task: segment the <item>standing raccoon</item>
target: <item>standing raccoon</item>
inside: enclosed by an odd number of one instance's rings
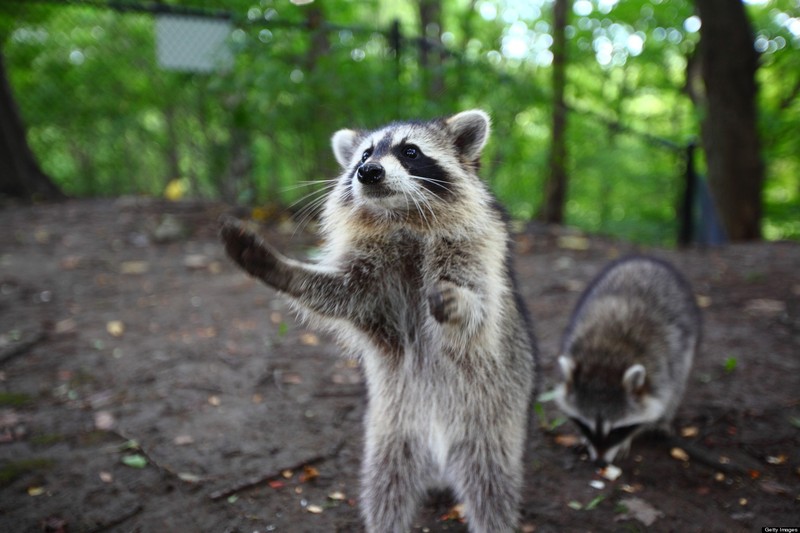
[[[612,463],[617,455],[626,453],[633,438],[643,430],[654,428],[667,430],[682,398],[700,336],[700,315],[690,286],[676,270],[666,262],[646,257],[630,257],[612,263],[594,279],[579,300],[563,340],[562,354],[558,359],[564,381],[556,388],[556,400],[559,406],[576,424],[585,438],[592,459],[601,464]]]
[[[343,170],[326,202],[320,221],[325,243],[319,264],[308,264],[286,258],[231,219],[223,222],[221,233],[228,255],[250,274],[285,294],[306,319],[333,332],[348,351],[360,357],[368,389],[365,449],[362,472],[361,510],[369,532],[408,532],[427,488],[449,486],[463,503],[471,532],[509,532],[517,523],[529,411],[535,380],[535,342],[510,268],[510,242],[503,214],[477,173],[481,153],[489,134],[490,118],[481,110],[472,110],[434,121],[394,123],[374,131],[341,130],[332,137],[333,151]]]

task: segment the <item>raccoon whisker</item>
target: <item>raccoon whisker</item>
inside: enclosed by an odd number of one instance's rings
[[[293,191],[300,189],[311,187],[317,185],[322,185],[322,187],[318,190],[331,188],[335,186],[339,179],[323,179],[321,180],[308,180],[300,181],[292,185],[281,187],[281,192],[285,193]],[[316,190],[311,192],[315,192]]]
[[[319,213],[328,197],[327,193],[322,195],[303,206],[301,210],[297,213],[298,221],[296,226],[292,234],[292,239],[298,231],[305,229],[315,215]],[[319,192],[326,192],[324,191],[316,191]]]
[[[427,198],[420,188],[415,187],[411,192],[412,198],[416,198],[420,201],[415,200],[415,204],[419,213],[422,217],[424,222],[428,229],[431,229],[431,224],[424,212],[423,207],[429,212],[434,224],[438,225],[438,220],[434,209],[429,198]]]
[[[415,193],[418,192],[413,188],[408,194],[413,202],[417,212],[421,217],[425,226],[430,229],[430,224],[426,217],[425,213],[420,204]],[[403,192],[404,196],[408,195],[405,190]],[[420,196],[420,200],[424,200],[424,197]]]
[[[319,189],[316,189],[304,195],[290,204],[288,209],[294,208],[305,200],[318,194],[325,194],[334,189],[337,183],[331,183]]]
[[[411,177],[417,180],[426,182],[431,183],[439,187],[449,193],[453,192],[451,188],[447,186],[451,184],[451,183],[447,181],[433,178],[423,177],[424,176],[411,175]]]

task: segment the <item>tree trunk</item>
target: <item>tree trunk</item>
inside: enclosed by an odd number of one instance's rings
[[[37,201],[63,199],[64,195],[40,168],[27,142],[25,129],[15,102],[6,72],[3,54],[0,49],[0,194],[26,201]]]
[[[763,169],[757,127],[756,94],[757,90],[755,76],[758,65],[758,56],[753,45],[753,34],[741,0],[697,0],[696,3],[702,23],[699,52],[705,92],[698,100],[704,108],[702,130],[702,137],[708,168],[708,180],[720,219],[730,240],[760,239],[761,235]]]
[[[443,67],[443,54],[440,46],[442,27],[442,0],[419,0],[419,14],[421,35],[420,50],[420,66],[427,96],[431,100],[436,100],[442,97],[445,90]]]
[[[565,32],[569,5],[569,0],[555,0],[553,7],[553,75],[552,79],[553,101],[551,144],[549,156],[549,173],[545,186],[543,203],[539,216],[542,221],[550,223],[561,224],[564,220],[564,208],[566,200],[567,182],[566,162],[567,154],[566,141],[567,111],[564,98],[566,80],[565,76],[566,64],[566,36]]]

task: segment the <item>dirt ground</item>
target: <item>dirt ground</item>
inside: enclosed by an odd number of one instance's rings
[[[216,218],[228,209],[220,205],[123,199],[78,201],[32,207],[0,207],[0,532],[266,532],[361,531],[357,497],[365,393],[359,369],[327,338],[297,322],[277,294],[245,276],[225,258],[216,236]],[[516,266],[542,352],[543,383],[534,456],[527,466],[521,531],[759,531],[766,526],[800,526],[800,243],[762,243],[701,250],[639,249],[626,243],[531,225],[518,228]],[[649,437],[635,442],[631,454],[617,463],[622,475],[614,481],[600,476],[577,444],[575,428],[564,422],[547,395],[557,377],[554,362],[559,339],[579,292],[607,260],[632,251],[650,252],[673,262],[692,282],[704,312],[704,338],[671,441]],[[415,531],[467,531],[452,501],[440,495],[421,511]],[[297,258],[314,249],[314,237],[285,223],[262,228],[268,240]]]

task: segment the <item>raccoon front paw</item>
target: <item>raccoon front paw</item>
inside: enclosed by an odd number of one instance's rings
[[[428,296],[428,302],[431,315],[440,323],[451,322],[457,320],[458,303],[457,296],[457,286],[447,281],[440,281]]]
[[[265,280],[269,279],[270,273],[274,272],[279,262],[278,258],[271,248],[262,241],[259,237],[249,230],[239,221],[231,217],[225,217],[220,220],[220,237],[225,246],[226,252],[239,266],[251,275]]]

